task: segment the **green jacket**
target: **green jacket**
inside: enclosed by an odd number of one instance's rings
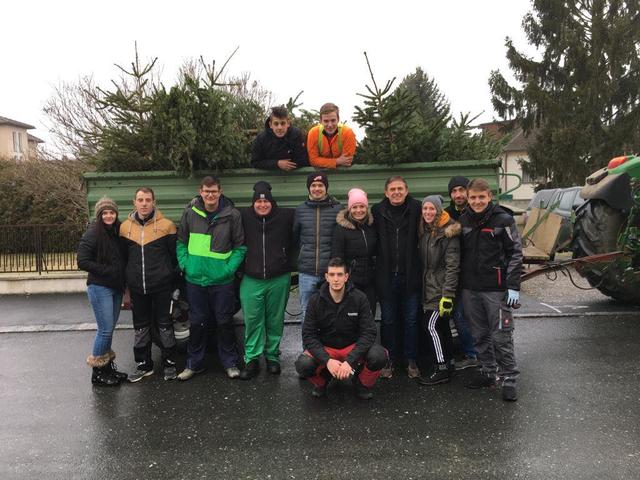
[[[209,221],[202,199],[198,195],[185,210],[178,227],[176,251],[179,265],[183,272],[187,281],[200,286],[223,285],[232,283],[236,271],[242,263],[245,255],[244,235],[240,213],[234,206],[233,202],[222,195],[223,209]]]

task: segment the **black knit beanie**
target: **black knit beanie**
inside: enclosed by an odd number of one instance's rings
[[[274,206],[276,203],[271,192],[272,187],[268,182],[264,181],[258,181],[253,188],[254,192],[252,200],[252,204],[259,199],[264,199],[270,201]]]
[[[461,176],[455,176],[450,179],[448,186],[448,191],[450,196],[452,190],[456,187],[463,186],[461,187],[467,188],[468,182],[469,184],[469,180],[467,177]]]
[[[322,172],[316,172],[309,174],[307,178],[307,187],[308,191],[311,185],[314,181],[318,181],[322,182],[327,190],[329,189],[329,183],[328,178],[326,174]]]

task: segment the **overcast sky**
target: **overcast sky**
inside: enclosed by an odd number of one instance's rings
[[[80,76],[92,74],[98,84],[107,86],[110,79],[119,75],[113,63],[127,65],[133,58],[135,40],[143,58],[159,57],[165,84],[172,84],[179,66],[187,59],[202,56],[220,63],[238,46],[238,51],[226,71],[232,74],[248,73],[274,94],[274,103],[282,103],[302,90],[303,108],[318,109],[323,102],[331,101],[341,106],[341,118],[350,120],[354,105],[362,103],[356,93],[363,92],[370,79],[362,51],[367,51],[379,85],[395,76],[400,80],[419,66],[434,78],[451,103],[453,112],[484,113],[478,121],[488,121],[494,118],[487,81],[491,70],[499,69],[508,74],[504,43],[508,35],[522,48],[527,47],[521,27],[522,16],[531,9],[530,0],[368,1],[312,2],[272,0],[268,1],[130,1],[113,0],[101,2],[59,0],[41,1],[3,2],[0,35],[3,47],[2,73],[0,77],[0,115],[37,126],[34,135],[49,141],[47,118],[41,109],[60,81],[75,82]]]

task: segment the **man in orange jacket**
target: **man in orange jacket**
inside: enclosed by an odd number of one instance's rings
[[[344,124],[339,123],[339,109],[334,103],[325,103],[320,110],[320,124],[315,126],[309,131],[307,141],[307,146],[310,165],[317,168],[329,168],[334,169],[338,167],[351,167],[356,149],[356,139],[353,130]]]

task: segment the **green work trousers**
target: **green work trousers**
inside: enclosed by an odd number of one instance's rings
[[[264,353],[267,360],[279,363],[280,345],[283,333],[285,309],[288,301],[290,285],[290,272],[270,279],[257,279],[244,274],[240,288],[240,298],[243,312],[245,328],[244,338],[245,346],[245,363],[257,359]]]

